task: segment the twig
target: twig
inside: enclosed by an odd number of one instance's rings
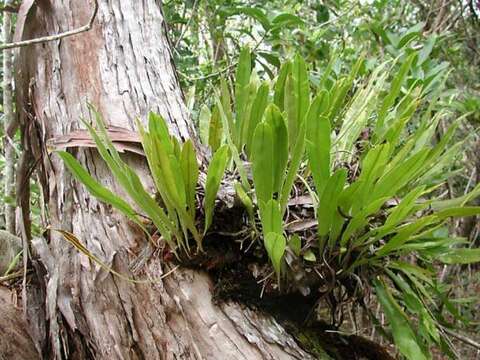
[[[336,17],[329,20],[320,24],[319,23],[318,29],[325,27],[339,20],[343,17],[349,14],[358,4],[354,3],[352,6],[342,13],[338,15],[339,14],[335,14],[336,16]]]
[[[88,23],[85,25],[76,29],[64,32],[59,34],[42,37],[33,39],[10,43],[4,44],[0,46],[0,50],[3,50],[27,46],[46,42],[55,41],[67,37],[79,34],[90,30],[96,17],[98,10],[98,0],[94,0],[94,9],[91,17]]]
[[[207,80],[207,79],[221,75],[226,72],[228,72],[235,68],[238,64],[238,61],[236,61],[222,69],[216,72],[203,76],[191,78],[187,75],[177,70],[178,75],[179,74],[188,81],[191,82],[202,80]],[[255,46],[253,47],[251,51],[252,53],[256,51],[259,47],[268,34],[269,32],[270,31],[266,31],[262,37],[257,41]]]
[[[190,25],[193,19],[194,12],[195,12],[198,1],[199,0],[195,0],[195,1],[192,7],[192,13],[184,28],[183,28],[181,33],[174,46],[174,48],[177,48],[179,44],[184,37],[184,36]]]
[[[447,328],[442,326],[443,331],[444,331],[453,337],[462,342],[476,348],[480,350],[480,343],[477,342],[461,334],[455,332]]]
[[[25,271],[21,270],[20,271],[0,277],[0,283],[16,279],[17,278],[23,277]]]
[[[229,71],[234,68],[237,64],[237,62],[235,62],[216,72],[203,76],[191,78],[187,75],[179,71],[177,71],[178,73],[188,81],[191,82],[202,80],[204,80],[221,75],[222,74]]]

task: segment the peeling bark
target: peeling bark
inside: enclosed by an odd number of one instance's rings
[[[32,46],[19,51],[17,65],[18,103],[25,147],[40,166],[40,177],[50,216],[51,227],[72,231],[96,255],[122,273],[127,274],[129,265],[147,242],[142,233],[117,213],[92,198],[81,185],[74,181],[55,154],[48,154],[45,143],[49,139],[64,135],[81,128],[80,117],[88,118],[87,101],[97,108],[109,125],[135,131],[134,118],[144,119],[149,109],[161,113],[169,124],[171,132],[180,138],[197,138],[188,118],[172,61],[159,1],[151,0],[136,1],[102,0],[93,29],[86,33],[56,42]],[[154,279],[153,283],[135,284],[117,278],[105,272],[76,251],[55,232],[51,232],[48,241],[34,238],[33,245],[40,282],[29,287],[29,303],[42,296],[42,300],[29,315],[30,325],[44,357],[84,359],[91,357],[104,359],[311,359],[310,355],[301,350],[295,341],[274,319],[232,302],[217,306],[213,304],[211,295],[212,283],[205,273],[179,269],[162,281],[155,280],[170,268],[154,255],[147,264],[142,275]],[[17,40],[33,38],[62,32],[83,25],[91,13],[87,0],[44,0],[39,2],[25,1],[20,10]],[[91,174],[109,187],[120,191],[94,149],[75,149],[74,153]],[[135,167],[147,186],[151,186],[144,160],[140,155],[128,154],[124,158]]]

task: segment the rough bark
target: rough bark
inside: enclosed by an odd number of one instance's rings
[[[15,121],[13,110],[12,70],[13,66],[12,61],[12,50],[5,50],[3,53],[3,91],[4,131],[5,135],[4,140],[4,154],[5,158],[4,179],[4,195],[11,200],[15,195],[15,180],[14,176],[15,170],[15,152],[13,138],[16,126],[12,126]],[[12,234],[16,232],[15,225],[15,205],[10,201],[5,204],[5,229]],[[12,15],[9,11],[3,14],[3,37],[4,43],[10,43],[12,40]],[[7,0],[4,5],[9,7],[13,1]]]
[[[162,114],[170,124],[171,131],[181,138],[196,137],[186,113],[171,57],[159,1],[149,0],[140,1],[102,0],[93,29],[87,33],[55,42],[32,46],[18,53],[17,86],[25,148],[31,152],[34,163],[38,163],[52,228],[59,228],[73,232],[96,255],[110,264],[119,272],[128,274],[128,266],[146,243],[144,236],[116,212],[98,202],[73,180],[55,154],[48,154],[45,144],[47,139],[63,135],[81,127],[80,117],[89,118],[86,102],[93,103],[109,124],[134,131],[134,118],[144,119],[149,109]],[[30,286],[30,302],[43,295],[43,303],[35,303],[36,309],[28,317],[32,329],[45,357],[120,359],[310,359],[289,334],[271,318],[234,303],[213,305],[211,293],[212,284],[206,274],[180,269],[163,280],[145,284],[135,284],[117,278],[101,270],[69,245],[56,232],[50,232],[48,239],[34,239],[33,247],[46,273],[42,277],[41,266],[36,266],[38,278],[46,282],[44,290],[40,284]],[[16,40],[49,35],[77,27],[87,21],[91,10],[87,0],[25,1],[20,10]],[[111,176],[94,149],[77,149],[73,152],[91,174],[108,186],[118,190]],[[142,277],[149,276],[156,279],[170,268],[154,255],[145,266]],[[129,153],[125,158],[135,166],[148,186],[149,181],[143,158]],[[47,344],[40,339],[46,335],[48,340]]]

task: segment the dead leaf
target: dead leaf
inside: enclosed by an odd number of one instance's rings
[[[318,221],[314,219],[301,219],[303,220],[298,220],[291,222],[290,223],[286,225],[285,229],[290,232],[298,232],[303,231],[309,229],[318,225]]]
[[[301,195],[303,196],[298,196],[289,200],[288,205],[289,206],[301,206],[312,207],[313,205],[313,201],[311,196],[309,195]]]
[[[122,153],[126,151],[138,154],[143,156],[145,155],[141,145],[141,140],[139,134],[133,131],[114,126],[108,126],[107,131],[108,135],[116,149]],[[47,148],[51,151],[75,147],[97,147],[87,130],[76,130],[64,135],[52,138],[47,141]]]

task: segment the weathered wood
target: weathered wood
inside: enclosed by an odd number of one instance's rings
[[[24,145],[39,163],[44,195],[48,206],[52,228],[59,228],[73,232],[96,255],[123,273],[128,273],[128,266],[146,242],[143,234],[118,214],[95,200],[71,177],[55,154],[48,154],[46,144],[47,139],[62,136],[81,128],[80,117],[88,118],[87,101],[95,106],[110,125],[135,130],[134,119],[138,117],[144,120],[149,109],[162,114],[168,122],[172,133],[183,139],[196,137],[186,111],[173,64],[159,1],[151,0],[138,1],[102,0],[92,30],[77,36],[21,49],[18,54],[17,72],[18,108],[22,110],[20,118],[24,135]],[[212,284],[206,273],[178,270],[162,281],[146,284],[133,284],[107,274],[76,251],[55,232],[50,232],[49,246],[43,239],[35,239],[34,250],[46,271],[44,278],[46,289],[43,310],[37,306],[38,318],[29,313],[29,321],[46,357],[123,359],[310,359],[310,355],[301,350],[293,338],[271,318],[233,303],[214,306],[211,294]],[[62,32],[85,23],[91,12],[88,1],[44,0],[39,2],[26,1],[20,12],[16,40],[38,37]],[[72,151],[90,173],[110,188],[120,191],[95,150],[81,148]],[[169,269],[157,255],[146,264],[143,276],[157,278]],[[128,153],[124,158],[135,167],[147,186],[151,186],[143,157]],[[37,298],[43,293],[40,283],[37,288],[30,287]],[[48,343],[42,342],[42,334],[48,329]],[[42,324],[42,315],[48,324]]]

